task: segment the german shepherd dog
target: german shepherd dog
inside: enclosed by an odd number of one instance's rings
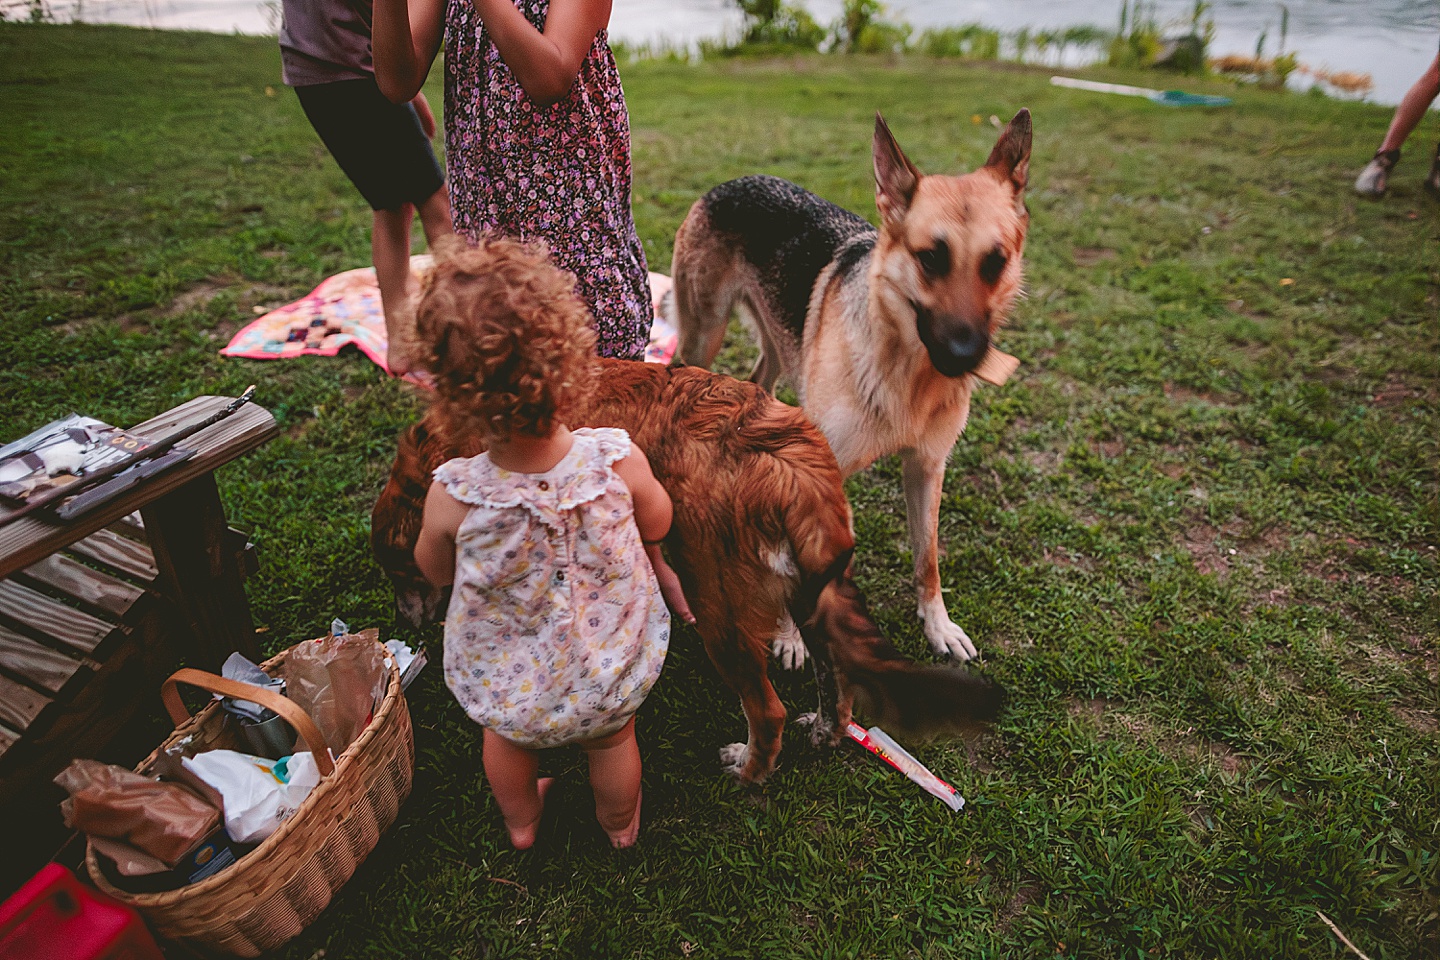
[[[899,452],[921,619],[933,650],[963,660],[976,656],[975,645],[945,610],[938,569],[938,516],[945,462],[967,420],[974,377],[1002,384],[1017,362],[994,348],[990,340],[1019,293],[1028,214],[1024,201],[1032,136],[1030,114],[1022,108],[1000,136],[984,167],[965,176],[925,176],[909,161],[877,113],[872,155],[881,228],[779,177],[752,176],[718,185],[694,204],[676,236],[672,266],[674,318],[679,330],[678,354],[688,364],[709,367],[721,345],[731,311],[736,307],[758,336],[760,358],[751,379],[769,391],[781,375],[792,375],[804,410],[826,438],[845,477],[866,467],[883,455]],[[774,650],[789,665],[796,665],[803,652],[783,626]]]
[[[748,741],[721,749],[723,765],[748,784],[762,781],[775,769],[786,712],[766,674],[776,620],[786,611],[799,624],[819,681],[820,705],[811,740],[837,744],[855,708],[895,732],[927,736],[963,727],[968,720],[993,718],[1000,705],[1001,689],[960,668],[918,664],[903,657],[879,632],[850,576],[851,518],[837,464],[823,438],[800,411],[773,400],[757,386],[701,370],[604,359],[588,415],[570,426],[615,426],[625,429],[647,456],[655,475],[674,501],[674,524],[665,542],[709,656],[724,682],[739,696],[748,724]],[[453,436],[433,411],[401,434],[397,459],[372,516],[372,546],[379,562],[393,580],[400,616],[415,625],[437,618],[444,598],[422,576],[412,557],[432,471],[449,458],[477,455],[484,447],[475,437]]]

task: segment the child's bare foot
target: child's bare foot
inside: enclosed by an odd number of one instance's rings
[[[544,802],[547,794],[553,784],[553,778],[538,778],[536,785],[540,803],[540,809],[533,821],[524,825],[516,826],[506,822],[507,831],[512,845],[518,851],[528,850],[534,845],[540,822],[543,818]]]
[[[629,824],[616,831],[612,831],[602,823],[601,824],[610,840],[614,849],[624,849],[634,846],[638,839],[642,795],[637,795],[633,816]]]

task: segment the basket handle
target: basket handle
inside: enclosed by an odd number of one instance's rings
[[[193,668],[182,668],[165,680],[161,689],[161,697],[173,722],[178,727],[191,718],[179,694],[177,684],[182,683],[213,693],[257,703],[274,711],[294,727],[308,747],[322,776],[328,776],[334,771],[334,765],[322,735],[309,715],[295,702],[271,690],[255,685],[229,679]]]

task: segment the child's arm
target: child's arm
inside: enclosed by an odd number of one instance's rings
[[[450,495],[437,480],[427,492],[421,530],[414,551],[414,558],[422,573],[434,587],[443,587],[453,582],[456,562],[456,536],[461,522],[469,511],[468,507]]]
[[[377,83],[382,93],[394,103],[402,104],[412,100],[419,94],[439,49],[443,34],[444,0],[387,0],[375,0],[373,7],[372,38],[372,57]]]
[[[636,524],[662,593],[667,603],[682,620],[693,625],[696,621],[685,598],[677,575],[665,560],[661,550],[661,542],[669,530],[673,517],[673,504],[667,492],[654,477],[644,452],[632,442],[631,453],[614,464],[613,468],[631,492]]]
[[[607,27],[613,0],[551,0],[543,33],[535,29],[511,0],[472,0],[501,56],[531,100],[542,107],[555,103],[568,93],[599,31]]]

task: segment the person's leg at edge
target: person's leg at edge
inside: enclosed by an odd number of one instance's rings
[[[414,364],[411,346],[413,339],[413,311],[409,302],[411,227],[415,211],[414,205],[407,203],[397,208],[375,210],[373,218],[372,255],[387,330],[388,348],[387,364],[391,373],[396,376],[409,372]]]
[[[1375,155],[1357,179],[1355,186],[1357,192],[1365,195],[1381,196],[1387,188],[1388,174],[1398,161],[1403,144],[1423,118],[1430,105],[1440,93],[1440,56],[1437,56],[1423,75],[1411,87],[1397,107],[1386,135]]]
[[[387,365],[394,376],[418,372],[421,350],[415,341],[414,320],[415,305],[410,284],[410,233],[416,207],[407,203],[397,210],[378,210],[374,212],[374,229],[372,235],[372,251],[386,324],[388,346]],[[422,227],[432,250],[438,240],[453,233],[448,192],[443,186],[417,205]]]
[[[537,779],[539,757],[537,752],[518,746],[486,728],[483,739],[483,764],[486,776],[503,816],[512,846],[519,850],[526,850],[533,846],[543,810],[544,796],[551,784],[551,778]]]
[[[429,245],[432,249],[440,239],[454,232],[448,188],[443,186],[417,206],[423,229]]]
[[[597,819],[616,849],[633,846],[639,836],[642,768],[632,717],[624,728],[608,736],[581,743],[588,757],[591,782],[595,797]]]

